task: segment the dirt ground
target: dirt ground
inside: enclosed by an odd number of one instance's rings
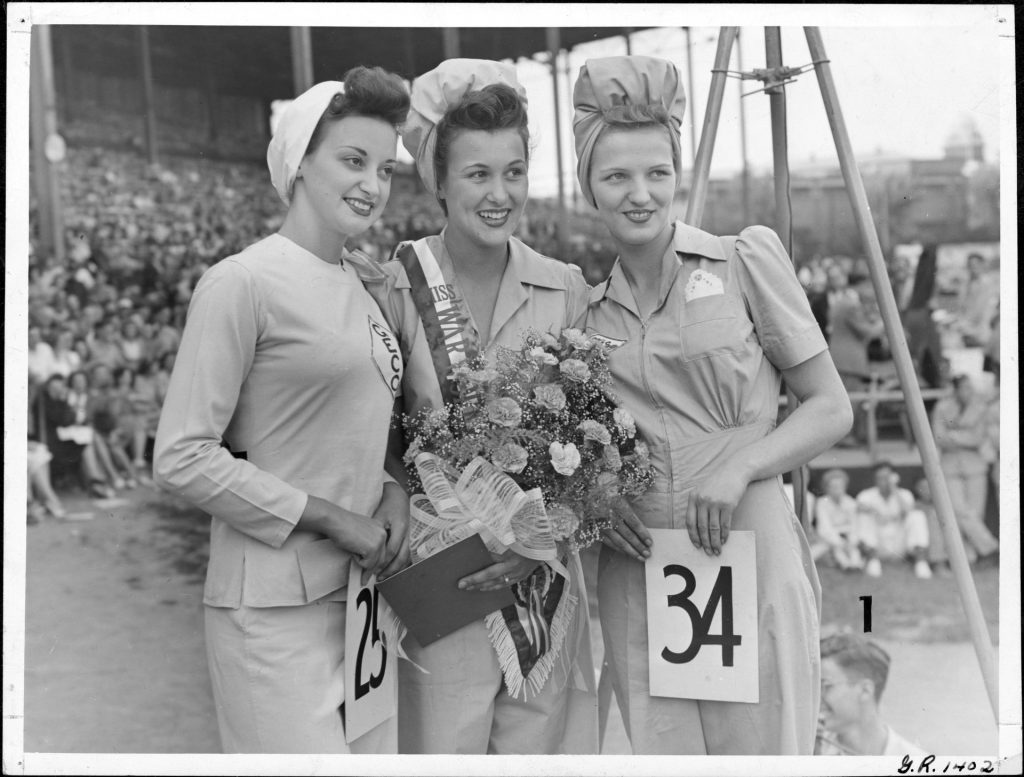
[[[69,509],[94,513],[92,520],[58,522],[53,519],[28,528],[26,596],[25,752],[118,753],[211,753],[220,751],[203,645],[201,590],[205,568],[208,519],[151,489],[139,488],[120,503],[106,504],[68,498]],[[875,634],[893,657],[893,669],[883,703],[884,713],[894,728],[926,749],[951,754],[995,754],[998,740],[973,649],[967,641],[940,642],[908,631]],[[618,713],[612,710],[604,750],[608,754],[630,753]],[[997,570],[988,570],[978,589],[995,591]],[[598,663],[602,649],[595,617],[594,636]],[[824,624],[830,624],[828,591]]]

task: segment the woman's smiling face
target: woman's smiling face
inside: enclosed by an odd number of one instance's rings
[[[380,217],[389,198],[392,176],[396,166],[397,131],[392,125],[378,118],[352,115],[339,120],[329,122],[317,147],[303,159],[295,185],[295,201],[305,201],[312,209],[318,222],[325,230],[348,237],[362,233]]]
[[[632,129],[609,128],[598,139],[594,148],[590,173],[590,181],[599,215],[619,245],[642,246],[655,240],[671,228],[671,211],[677,183],[671,142],[667,130],[662,125]]]
[[[528,197],[528,173],[527,154],[522,137],[515,128],[491,131],[479,130],[460,130],[451,142],[445,180],[438,185],[439,195],[446,203],[448,229],[467,243],[485,248],[495,248],[506,244],[517,226]]]

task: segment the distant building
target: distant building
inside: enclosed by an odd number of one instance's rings
[[[882,248],[888,258],[896,244],[931,241],[943,243],[999,240],[999,165],[984,162],[984,142],[971,118],[958,119],[947,139],[942,159],[917,159],[878,152],[857,159]],[[791,198],[795,258],[799,263],[817,254],[864,255],[839,163],[811,161],[791,164]],[[751,175],[748,188],[749,213],[744,213],[741,175],[709,181],[702,228],[720,234],[732,234],[749,224],[758,223],[774,226],[774,192],[771,174]],[[682,187],[680,213],[684,210],[689,187]]]

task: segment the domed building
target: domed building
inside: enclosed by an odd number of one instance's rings
[[[984,161],[984,142],[981,134],[974,119],[967,115],[962,115],[954,125],[944,144],[944,156],[948,159],[982,162]]]

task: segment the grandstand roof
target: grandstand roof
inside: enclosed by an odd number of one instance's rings
[[[289,27],[161,26],[148,27],[153,81],[169,86],[194,86],[204,83],[218,92],[272,99],[293,94],[290,36]],[[444,59],[443,28],[407,27],[312,27],[314,81],[338,79],[354,65],[379,65],[410,79],[431,69]],[[121,25],[53,25],[52,29],[56,64],[110,75],[123,76],[140,72],[138,26]],[[462,28],[458,29],[459,56],[473,58],[514,59],[547,50],[546,29],[542,27],[518,28]],[[627,28],[611,27],[560,27],[562,48],[624,34]]]

